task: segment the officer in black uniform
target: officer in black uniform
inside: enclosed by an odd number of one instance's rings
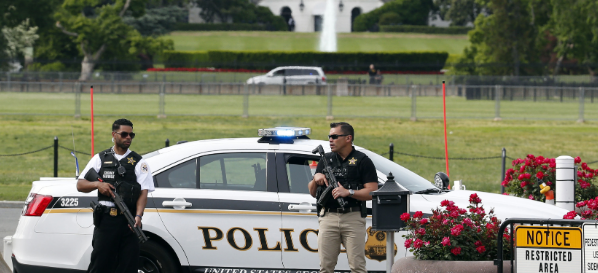
[[[352,273],[366,273],[365,247],[366,223],[365,218],[367,214],[365,202],[372,199],[370,193],[378,188],[376,169],[372,161],[363,153],[355,150],[352,145],[354,138],[354,130],[350,124],[343,122],[330,124],[330,130],[329,141],[332,152],[324,154],[326,159],[340,185],[328,194],[332,194],[323,208],[318,206],[319,225],[318,242],[318,249],[320,260],[320,273],[333,273],[336,266],[341,244],[345,247]],[[317,198],[329,184],[323,172],[323,163],[319,161],[313,180],[309,182],[308,187],[311,195]],[[335,198],[343,197],[348,204],[341,208]]]
[[[154,191],[153,179],[149,167],[139,154],[128,149],[135,135],[132,122],[126,119],[117,119],[112,126],[112,135],[114,146],[95,155],[81,173],[80,177],[84,177],[92,169],[96,171],[104,182],[79,179],[77,183],[77,190],[81,192],[90,192],[97,189],[99,205],[94,213],[94,221],[95,225],[92,242],[93,250],[91,256],[91,261],[87,272],[100,273],[112,272],[127,273],[137,273],[140,248],[138,238],[129,226],[126,218],[115,205],[112,198],[114,190],[122,197],[129,210],[135,217],[135,226],[140,226],[147,200],[148,192]]]

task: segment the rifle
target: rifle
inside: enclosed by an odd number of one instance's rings
[[[324,164],[324,168],[323,172],[326,177],[328,181],[329,186],[324,189],[317,200],[317,204],[324,207],[328,199],[331,194],[329,194],[333,189],[338,188],[338,182],[335,177],[332,168],[328,165],[322,145],[318,145],[312,152],[314,154],[319,153],[321,160]],[[343,208],[348,204],[343,197],[336,198],[336,200],[341,208]]]
[[[112,198],[114,202],[118,208],[124,215],[130,227],[135,233],[138,238],[140,243],[145,243],[148,239],[140,227],[135,227],[135,219],[129,210],[125,203],[120,196],[116,191],[113,191],[114,197]],[[89,181],[97,181],[104,182],[97,172],[92,168],[87,172],[84,178]],[[92,201],[90,205],[94,208],[96,208],[95,202]]]

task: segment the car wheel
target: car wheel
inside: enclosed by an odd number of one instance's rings
[[[170,253],[157,243],[153,241],[148,241],[141,245],[140,255],[139,262],[139,267],[138,272],[149,273],[176,273],[180,272],[180,267]]]

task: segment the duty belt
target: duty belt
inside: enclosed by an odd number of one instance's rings
[[[357,212],[361,211],[361,208],[359,207],[349,207],[347,208],[325,208],[323,209],[327,212],[342,213],[342,214],[352,212]]]

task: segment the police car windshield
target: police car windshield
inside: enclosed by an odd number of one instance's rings
[[[388,176],[391,171],[395,179],[399,184],[412,192],[417,192],[435,187],[431,182],[403,167],[375,153],[364,149],[360,151],[365,153],[373,162],[377,170]]]

